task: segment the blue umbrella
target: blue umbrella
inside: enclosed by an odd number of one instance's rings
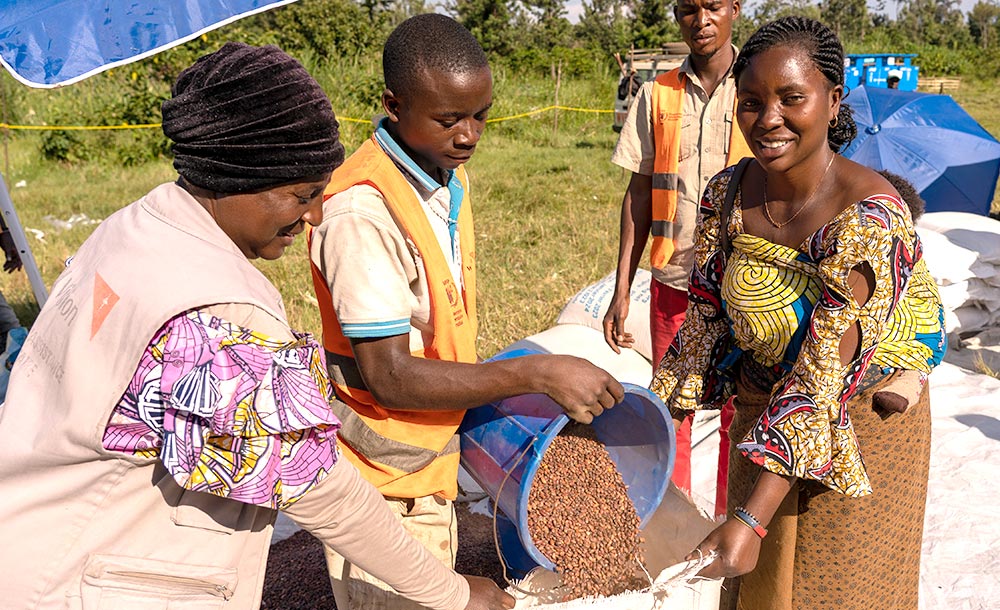
[[[844,156],[874,169],[885,169],[902,176],[910,181],[925,201],[927,211],[961,211],[985,215],[989,213],[1000,169],[1000,142],[991,135],[949,96],[880,88],[859,87],[851,92],[844,100],[853,110],[858,129],[858,136],[843,152]]]
[[[290,0],[44,0],[0,0],[0,62],[19,80],[28,86],[45,88],[73,83],[110,68],[132,62],[192,39],[207,31],[252,14],[294,1]]]

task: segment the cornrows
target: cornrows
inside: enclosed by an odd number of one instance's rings
[[[832,30],[817,20],[799,16],[789,16],[767,23],[756,31],[743,46],[734,65],[733,71],[737,81],[755,55],[777,46],[786,46],[800,49],[808,55],[816,67],[827,79],[832,86],[842,85],[844,81],[844,50],[840,41]],[[830,127],[828,134],[829,147],[837,153],[853,140],[857,133],[851,110],[846,104],[841,104],[836,124]]]

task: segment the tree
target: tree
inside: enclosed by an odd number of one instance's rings
[[[996,32],[1000,16],[1000,5],[991,0],[979,0],[973,7],[968,15],[969,30],[972,36],[981,48],[985,50],[996,44]]]
[[[583,12],[577,27],[580,39],[587,45],[609,55],[629,48],[631,41],[631,31],[627,0],[583,0]]]
[[[817,4],[808,0],[765,0],[756,5],[751,18],[744,12],[743,19],[751,22],[754,30],[767,23],[786,16],[796,15],[808,17],[819,20],[821,19],[821,10]]]
[[[547,49],[559,46],[569,46],[572,42],[572,25],[566,17],[566,8],[563,0],[521,0],[525,10],[524,17],[525,25],[531,33],[531,45]]]
[[[260,15],[261,19],[253,23],[270,36],[276,37],[276,42],[287,51],[310,52],[321,58],[360,55],[371,48],[381,45],[388,33],[388,24],[384,14],[375,3],[365,7],[351,0],[304,0]]]
[[[972,40],[965,22],[965,18],[959,7],[959,0],[909,0],[902,5],[897,20],[897,26],[914,41],[938,47],[946,47],[953,50],[960,48]]]
[[[456,0],[446,7],[454,15],[456,20],[468,29],[477,39],[487,53],[503,57],[519,46],[516,42],[516,32],[514,26],[514,18],[517,6],[504,0]]]
[[[841,38],[855,38],[863,41],[871,20],[866,0],[823,0],[820,6],[821,18]]]
[[[647,48],[662,47],[665,43],[680,40],[680,33],[672,11],[673,2],[668,2],[664,0],[630,0],[629,12],[633,15],[632,26],[632,41],[635,46],[641,48]]]

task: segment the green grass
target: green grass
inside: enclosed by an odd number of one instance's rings
[[[615,140],[610,114],[560,113],[558,131],[554,130],[554,116],[552,112],[489,126],[474,159],[468,164],[477,235],[481,355],[488,356],[512,342],[551,326],[564,303],[581,287],[612,271],[615,263],[619,205],[628,178],[608,161]],[[8,145],[9,168],[3,172],[22,225],[45,232],[44,240],[28,237],[45,283],[51,286],[68,258],[89,234],[93,226],[78,226],[61,232],[46,220],[46,216],[63,220],[79,212],[99,220],[146,193],[151,188],[176,176],[168,160],[131,167],[95,162],[64,164],[43,160],[38,152],[41,135],[31,132],[12,139]],[[279,261],[258,263],[261,270],[281,289],[292,326],[318,333],[321,324],[313,295],[304,240],[298,240]],[[38,315],[25,273],[1,276],[0,287],[24,324]],[[585,99],[601,86],[587,80],[563,96],[561,104],[596,106]],[[350,152],[371,133],[367,125],[344,123],[343,138]],[[520,111],[551,105],[541,86],[534,86]],[[514,114],[514,103],[504,103],[493,116]],[[613,84],[609,78],[600,99],[609,103]],[[498,88],[517,86],[500,82]]]
[[[608,161],[615,141],[610,114],[560,113],[557,131],[552,112],[489,125],[475,156],[468,165],[476,224],[480,321],[479,352],[484,357],[517,340],[552,326],[563,304],[581,288],[611,272],[615,265],[619,209],[628,176]],[[80,212],[99,219],[136,199],[157,184],[174,179],[174,173],[168,160],[128,168],[107,162],[81,162],[70,165],[44,161],[38,152],[41,134],[31,133],[12,138],[0,165],[23,225],[45,231],[44,242],[28,236],[46,284],[51,285],[68,258],[91,232],[90,225],[60,232],[46,221],[46,215],[62,220]],[[282,291],[292,326],[317,333],[321,326],[313,295],[304,243],[301,239],[278,261],[260,263],[260,267]],[[496,75],[496,106],[491,116],[503,117],[552,104],[554,82],[542,79],[522,83],[502,72]],[[955,97],[990,133],[1000,134],[1000,112],[993,95],[1000,83],[964,82]],[[610,107],[615,83],[610,75],[562,83],[559,100],[562,105],[589,108]],[[37,314],[26,274],[0,275],[0,287],[24,323],[30,323]],[[349,151],[356,147],[371,133],[368,124],[344,123],[342,136]],[[368,110],[356,106],[338,114],[362,119]],[[22,179],[27,185],[14,188]]]

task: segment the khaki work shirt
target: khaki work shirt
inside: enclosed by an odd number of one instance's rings
[[[737,87],[731,69],[710,98],[690,66],[690,58],[686,58],[679,69],[687,78],[682,112],[681,141],[679,161],[678,207],[674,221],[676,249],[663,270],[653,270],[653,278],[670,287],[686,291],[693,260],[694,233],[701,196],[709,180],[726,166],[731,131],[734,127],[732,112]],[[653,175],[655,149],[652,110],[653,81],[644,83],[630,108],[611,159],[613,163],[631,172],[646,175]]]

